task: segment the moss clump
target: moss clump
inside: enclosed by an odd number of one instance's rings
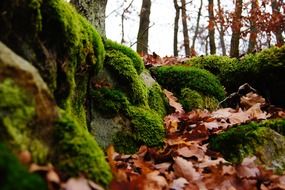
[[[132,154],[138,151],[138,150],[140,146],[142,144],[138,142],[131,133],[130,131],[120,131],[122,132],[118,132],[113,139],[114,146],[116,151],[118,152],[122,152],[128,154]]]
[[[86,110],[84,107],[86,100],[87,91],[90,75],[99,71],[103,66],[105,52],[103,43],[99,34],[87,20],[77,13],[75,9],[68,3],[61,0],[48,0],[43,2],[42,10],[43,20],[43,31],[40,38],[47,42],[45,43],[49,50],[56,52],[57,70],[56,88],[54,90],[55,97],[59,106],[75,117],[79,123],[86,127]]]
[[[0,182],[0,189],[3,190],[46,190],[47,186],[41,178],[35,174],[30,174],[26,168],[20,164],[20,163],[17,159],[4,145],[0,143],[0,170],[1,172],[0,177],[1,175]]]
[[[284,157],[285,149],[285,137],[274,131],[268,127],[268,122],[267,122],[257,123],[253,122],[248,124],[232,128],[215,136],[210,139],[210,144],[209,148],[221,152],[226,159],[234,163],[241,163],[244,157],[249,157],[255,155],[257,158],[257,162],[266,166],[273,169],[278,172],[285,168],[285,161]],[[277,121],[278,124],[280,121]]]
[[[185,111],[191,111],[193,109],[202,109],[204,106],[204,102],[202,97],[197,91],[189,89],[190,88],[185,88],[181,90],[181,95],[179,99]]]
[[[147,89],[145,85],[142,80],[141,80],[134,67],[133,68],[132,60],[124,54],[122,52],[115,50],[110,50],[112,51],[107,51],[105,62],[106,67],[112,71],[110,72],[115,75],[118,80],[120,84],[120,86],[129,96],[130,102],[137,105],[142,105],[147,106]]]
[[[214,74],[216,76],[220,79],[224,79],[224,75],[226,71],[231,69],[231,68],[235,67],[238,62],[239,61],[235,58],[231,58],[226,56],[208,55],[210,56],[196,57],[192,58],[188,61],[185,63],[192,66],[207,70]]]
[[[168,104],[167,100],[159,84],[155,83],[149,88],[148,89],[148,102],[150,109],[154,110],[155,111],[162,117],[163,117],[167,114]]]
[[[107,39],[103,42],[105,42],[105,49],[108,50],[116,50],[121,52],[131,59],[133,65],[136,70],[137,74],[141,74],[144,69],[144,65],[142,59],[137,53],[130,48],[120,44],[108,39]]]
[[[87,177],[100,183],[106,185],[110,182],[112,177],[110,169],[105,159],[104,154],[92,136],[88,132],[87,130],[81,127],[69,117],[66,113],[62,112],[60,118],[57,122],[55,126],[55,143],[56,143],[54,156],[53,160],[53,164],[62,172],[68,176],[65,177],[76,176],[82,174],[86,175]]]
[[[161,117],[154,111],[141,107],[129,106],[127,111],[129,112],[127,114],[130,119],[134,138],[138,141],[149,146],[157,146],[162,145],[165,134],[165,131]]]
[[[5,79],[0,85],[0,135],[1,139],[7,142],[12,149],[16,151],[28,150],[32,153],[33,161],[36,162],[44,162],[47,156],[48,148],[39,140],[35,138],[34,132],[31,123],[34,118],[35,114],[35,102],[33,98],[24,90],[14,83],[12,79]]]
[[[262,138],[257,135],[257,132],[264,130],[263,128],[259,128],[259,127],[256,123],[252,123],[247,125],[231,128],[230,129],[215,136],[210,139],[210,144],[209,148],[218,151],[222,153],[225,158],[226,159],[234,163],[240,163],[243,159],[244,158],[248,156],[252,156],[254,154],[254,150],[258,144],[261,144]]]
[[[260,125],[266,127],[268,127],[274,130],[280,134],[284,136],[285,136],[285,119],[274,119],[272,120],[266,120],[261,122]]]
[[[113,117],[120,113],[123,113],[126,109],[129,103],[126,96],[119,90],[107,88],[99,88],[101,89],[94,90],[92,91],[92,95],[94,99],[94,102],[96,106],[96,109],[105,117]]]
[[[225,92],[223,87],[215,76],[209,72],[205,70],[197,68],[186,66],[164,66],[162,67],[158,67],[151,70],[153,74],[157,80],[159,84],[173,92],[179,96],[181,89],[185,88],[189,88],[198,92],[206,96],[210,96],[214,97],[218,100],[223,100],[225,96]]]

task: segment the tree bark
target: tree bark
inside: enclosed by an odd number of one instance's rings
[[[190,46],[188,30],[187,18],[186,11],[186,2],[185,0],[181,0],[182,5],[181,9],[182,7],[182,19],[183,31],[184,41],[185,55],[186,57],[190,57]]]
[[[239,55],[239,41],[240,37],[241,21],[242,17],[241,16],[242,12],[242,8],[243,0],[236,0],[235,6],[235,10],[234,14],[231,28],[232,30],[231,44],[230,52],[230,56],[233,57],[238,57]]]
[[[276,0],[271,0],[272,14],[272,20],[271,24],[273,25],[273,32],[276,37],[277,44],[276,45],[280,47],[281,46],[284,44],[284,39],[282,35],[282,27],[279,27],[284,23],[284,19],[282,13],[280,11],[281,6],[279,2]]]
[[[175,13],[174,28],[174,33],[173,46],[173,50],[174,56],[178,56],[178,36],[179,24],[180,12],[180,8],[178,4],[177,0],[174,0]]]
[[[105,13],[107,2],[107,0],[70,0],[70,4],[71,2],[76,8],[78,12],[82,15],[87,18],[87,19],[97,30],[100,34],[104,36],[106,35],[105,28]]]
[[[218,2],[218,16],[220,24],[220,26],[216,28],[218,28],[218,29],[220,41],[221,46],[222,50],[222,55],[225,56],[226,56],[226,50],[224,36],[225,35],[224,22],[223,11],[221,7],[221,3],[220,0],[216,1]]]
[[[250,35],[248,48],[247,53],[250,53],[254,51],[256,47],[257,41],[257,33],[258,31],[257,26],[257,22],[259,14],[259,9],[258,0],[252,0],[251,2],[250,19]]]
[[[203,0],[200,0],[200,5],[197,17],[197,19],[195,31],[192,41],[191,50],[191,56],[194,56],[195,52],[195,42],[197,38],[199,30],[200,21],[202,8],[203,4]]]
[[[142,53],[148,53],[148,41],[149,29],[150,19],[149,19],[151,11],[151,0],[143,0],[141,8],[140,17],[140,21],[138,33],[137,38],[137,52]]]
[[[208,2],[209,2],[208,6],[209,20],[209,24],[208,29],[209,33],[210,47],[210,54],[216,54],[215,36],[215,24],[214,11],[213,6],[214,8],[214,4],[213,0],[209,0]]]

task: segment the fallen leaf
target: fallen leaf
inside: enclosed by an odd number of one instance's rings
[[[247,110],[248,109],[256,104],[264,104],[266,103],[265,99],[261,96],[255,93],[251,92],[247,93],[244,97],[243,95],[240,99],[240,105]]]
[[[175,109],[175,112],[180,113],[184,113],[184,111],[182,106],[178,101],[177,103],[177,99],[173,94],[173,93],[165,89],[163,91],[167,98],[169,102],[169,105]]]
[[[183,190],[186,185],[190,183],[185,179],[186,178],[180,177],[174,180],[173,181],[171,185],[170,184],[170,189],[177,190]]]
[[[64,184],[62,186],[63,189],[66,190],[92,190],[88,183],[88,182],[85,178],[81,177],[77,178],[72,178],[68,179],[68,181]]]
[[[179,177],[183,177],[190,181],[195,181],[200,179],[201,178],[201,174],[194,169],[192,162],[186,160],[181,157],[177,157],[175,158],[174,159],[174,164],[173,166],[175,174]]]

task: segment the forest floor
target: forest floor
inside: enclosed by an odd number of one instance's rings
[[[208,141],[211,136],[216,135],[230,128],[234,127],[254,121],[266,120],[278,118],[285,118],[285,110],[268,105],[264,98],[255,93],[251,92],[240,98],[237,109],[229,108],[221,108],[211,112],[207,110],[196,110],[186,113],[177,99],[171,92],[164,90],[170,105],[174,109],[173,113],[168,115],[164,118],[164,122],[166,131],[166,137],[163,147],[157,148],[142,146],[137,153],[128,155],[115,152],[114,147],[110,146],[107,150],[107,159],[111,167],[113,175],[113,180],[107,189],[116,190],[162,190],[166,189],[177,190],[193,190],[222,189],[233,190],[237,189],[250,190],[256,189],[261,190],[276,189],[285,189],[285,173],[280,175],[275,174],[272,170],[267,169],[255,163],[256,157],[247,157],[239,164],[233,164],[225,160],[221,154],[208,148]],[[70,190],[102,190],[104,188],[82,176],[78,178],[71,178],[66,181],[62,181],[55,169],[52,165],[43,166],[39,166],[35,164],[30,164],[30,171],[40,173],[45,176],[48,184],[49,190],[61,189]],[[158,64],[170,64],[184,61],[176,58],[167,58],[163,59],[151,56],[146,58],[147,65]],[[24,163],[29,157],[26,152],[19,156]],[[264,109],[269,107],[272,109]]]

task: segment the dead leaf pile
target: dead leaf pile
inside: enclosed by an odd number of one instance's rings
[[[168,98],[173,102],[171,103],[176,110],[176,112],[165,117],[165,127],[167,133],[164,146],[160,148],[153,148],[142,146],[136,154],[130,155],[117,154],[112,146],[108,148],[108,159],[114,175],[114,179],[110,185],[109,189],[120,190],[131,190],[135,189],[142,190],[162,190],[166,189],[177,190],[201,190],[216,189],[249,190],[260,189],[264,190],[271,189],[285,189],[285,175],[276,176],[273,172],[255,164],[255,157],[249,158],[245,158],[242,163],[238,165],[234,165],[228,162],[217,152],[211,151],[208,147],[207,141],[211,135],[218,133],[225,130],[230,127],[251,121],[263,120],[277,114],[263,109],[266,101],[255,94],[250,93],[242,97],[243,106],[237,109],[225,108],[212,112],[205,110],[194,110],[188,113],[184,113],[182,107],[176,105],[176,100],[171,93]]]

